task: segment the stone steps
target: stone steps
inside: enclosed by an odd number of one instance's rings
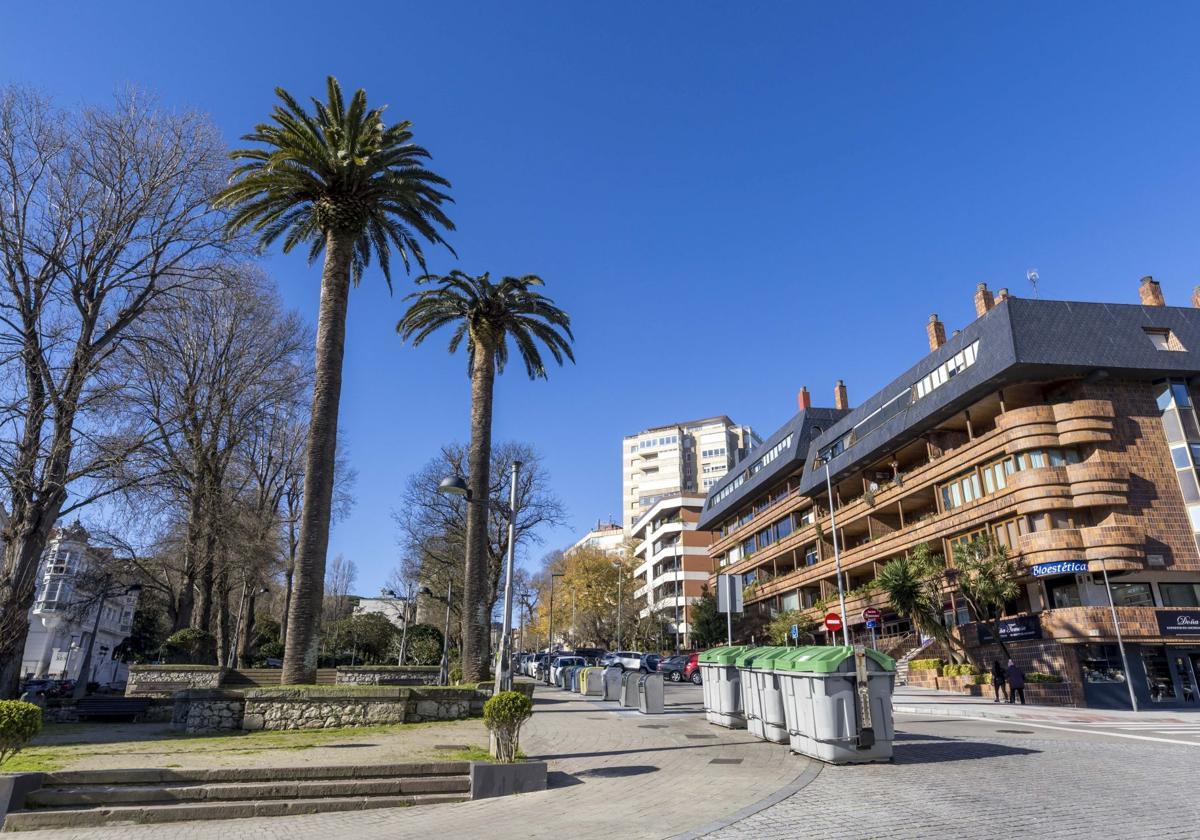
[[[219,819],[365,809],[465,801],[471,798],[471,763],[458,761],[399,764],[279,768],[223,768],[188,770],[153,769],[67,771],[42,774],[40,787],[25,794],[23,809],[6,814],[4,831]]]

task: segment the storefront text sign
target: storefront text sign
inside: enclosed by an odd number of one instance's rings
[[[1161,635],[1168,637],[1195,637],[1200,638],[1200,611],[1158,610],[1156,615]]]
[[[1042,630],[1039,617],[1034,615],[1000,619],[999,623],[999,633],[1002,640],[1011,641],[1042,638]],[[979,622],[978,627],[979,644],[993,643],[993,634],[990,626]]]
[[[1088,563],[1080,561],[1061,561],[1056,562],[1037,564],[1030,567],[1031,574],[1035,577],[1042,577],[1081,573],[1086,573],[1088,569]]]

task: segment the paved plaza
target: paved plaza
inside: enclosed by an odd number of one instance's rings
[[[1119,713],[1011,707],[994,711],[1007,718],[983,720],[955,712],[959,704],[945,702],[946,715],[898,714],[894,764],[831,767],[704,722],[699,688],[669,685],[667,715],[650,717],[544,687],[537,690],[537,708],[523,745],[528,755],[551,762],[551,789],[542,793],[453,805],[199,823],[30,832],[31,840],[107,840],[153,838],[196,840],[371,838],[689,838],[991,838],[1002,836],[1195,838],[1200,820],[1200,735],[1188,730],[1200,723],[1200,715],[1153,713],[1134,723]],[[936,708],[939,697],[902,692],[897,704],[921,703]],[[1133,725],[1161,727],[1157,736],[1128,738]]]

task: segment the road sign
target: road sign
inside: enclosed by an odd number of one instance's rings
[[[866,628],[874,630],[877,626],[877,622],[872,619],[868,619],[865,623]]]
[[[742,577],[738,575],[727,575],[718,575],[718,611],[724,613],[744,613],[742,586]]]
[[[865,622],[878,622],[881,618],[881,613],[879,609],[872,607],[865,607],[862,612],[862,617]]]
[[[790,630],[790,634],[793,641],[798,640],[799,634],[799,628],[798,624],[792,624]]]
[[[825,616],[824,623],[827,630],[832,633],[839,631],[842,627],[842,618],[836,613],[831,612]]]

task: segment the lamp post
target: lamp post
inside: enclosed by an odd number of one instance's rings
[[[551,685],[551,666],[553,659],[554,647],[553,649],[554,631],[554,593],[555,579],[565,576],[563,573],[552,573],[550,587],[549,619],[547,653],[545,673],[545,681],[547,685]]]
[[[675,656],[680,655],[680,614],[679,610],[680,588],[680,574],[682,539],[682,530],[680,536],[676,543],[675,560],[675,581],[676,585],[675,590],[674,604],[675,620]]]
[[[72,692],[72,698],[77,699],[83,698],[86,693],[86,688],[89,681],[89,672],[99,626],[103,612],[105,602],[111,595],[122,594],[128,595],[140,593],[143,587],[139,584],[133,584],[124,588],[123,593],[109,591],[113,583],[112,575],[105,575],[102,579],[100,588],[95,620],[86,650],[81,665],[79,675]]]
[[[621,562],[613,562],[612,564],[618,571],[618,607],[616,633],[616,646],[618,651],[622,650],[621,641],[622,613],[622,594],[623,568]]]
[[[845,598],[836,523],[834,497],[832,488],[829,464],[830,459],[826,458],[824,464],[827,489],[829,496],[831,527],[835,560],[842,627],[844,645],[849,646],[848,624],[846,612]]]
[[[506,510],[502,504],[496,506],[488,499],[474,500],[465,480],[457,475],[446,478],[439,484],[439,492],[464,496],[468,502],[498,507],[508,515],[508,538],[502,632],[498,652],[494,691],[510,690],[512,686],[511,647],[512,606],[513,598],[513,572],[515,549],[515,522],[517,514],[517,492],[521,461],[514,460],[511,465],[510,499]]]
[[[1130,672],[1114,602],[1106,566],[1106,560],[1101,559],[1102,572],[1120,654],[1122,660],[1126,683],[1131,703],[1131,707],[1134,712],[1139,711],[1132,681],[1132,676]]]
[[[440,665],[439,676],[439,685],[449,685],[449,661],[448,657],[449,643],[449,630],[451,615],[452,591],[453,587],[452,580],[447,580],[446,610],[443,637],[443,648]],[[433,591],[428,587],[422,587],[420,593],[433,598]]]

